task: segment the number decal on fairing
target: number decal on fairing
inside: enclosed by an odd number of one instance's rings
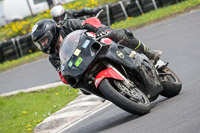
[[[79,56],[79,55],[81,51],[82,50],[76,49],[74,53],[74,55]]]
[[[69,67],[72,67],[73,64],[71,60],[68,64]]]
[[[80,57],[79,56],[75,63],[75,66],[78,67],[81,63],[81,62],[84,60]]]

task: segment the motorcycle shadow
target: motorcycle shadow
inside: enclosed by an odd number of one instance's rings
[[[156,101],[151,102],[151,109],[152,109],[160,103],[161,103],[169,99],[170,98],[162,97],[164,96],[159,96],[158,99],[154,100]]]

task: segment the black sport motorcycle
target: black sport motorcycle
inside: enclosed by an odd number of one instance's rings
[[[138,53],[122,45],[118,44],[111,40],[107,38],[103,38],[99,41],[96,40],[94,35],[90,33],[85,30],[78,30],[69,34],[64,40],[59,51],[59,54],[61,62],[61,70],[62,74],[67,82],[74,88],[80,88],[86,91],[108,100],[110,101],[119,107],[131,113],[139,115],[143,115],[150,112],[151,106],[150,102],[155,100],[160,95],[170,98],[171,97],[178,95],[182,88],[182,84],[180,80],[174,72],[168,67],[168,63],[165,63],[161,60],[158,61],[156,65],[143,54]]]

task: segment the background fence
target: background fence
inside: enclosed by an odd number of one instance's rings
[[[99,18],[103,24],[110,26],[112,23],[120,21],[125,19],[128,17],[135,17],[152,10],[156,10],[157,8],[173,4],[175,4],[184,0],[123,0],[113,4],[107,4],[103,6],[102,7],[104,11],[100,14]],[[30,33],[28,34],[23,36],[19,36],[3,42],[0,42],[0,63],[4,62],[4,61],[16,59],[21,57],[32,52],[34,52],[38,50],[34,44],[33,43],[31,39]]]

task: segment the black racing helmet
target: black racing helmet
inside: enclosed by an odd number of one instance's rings
[[[31,35],[33,42],[39,49],[45,53],[50,54],[55,53],[56,50],[57,52],[57,43],[59,39],[60,34],[60,30],[58,26],[54,20],[50,19],[44,19],[39,21],[33,26],[32,30]]]

